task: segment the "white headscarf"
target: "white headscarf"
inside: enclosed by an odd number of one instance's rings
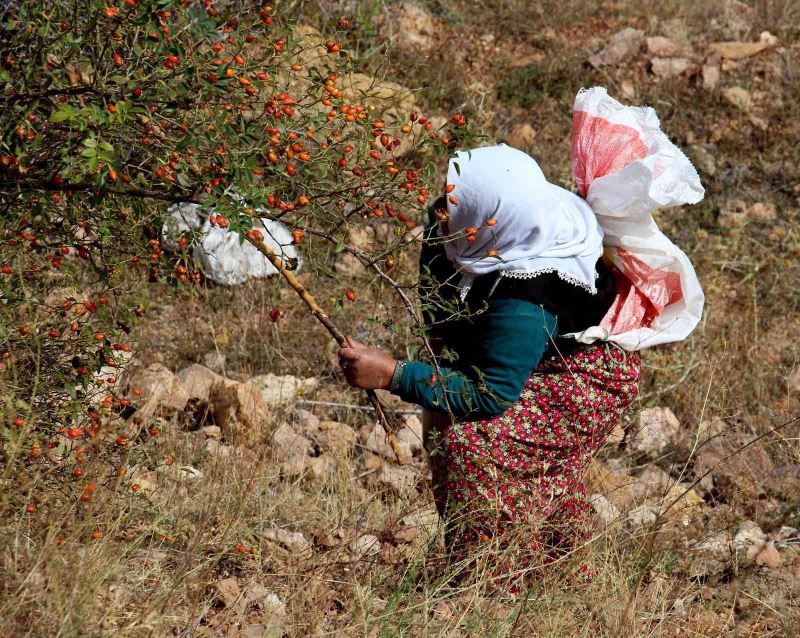
[[[502,145],[459,151],[450,162],[447,178],[449,222],[450,233],[461,235],[445,243],[446,256],[465,272],[460,284],[464,298],[475,276],[497,271],[503,276],[518,278],[532,278],[545,272],[556,272],[563,279],[595,293],[596,264],[603,251],[603,235],[592,209],[582,198],[547,181],[535,160],[522,151]],[[464,233],[469,228],[476,229],[473,241],[468,240]]]

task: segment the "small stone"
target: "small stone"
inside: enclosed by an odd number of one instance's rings
[[[628,27],[618,32],[613,36],[602,50],[588,59],[589,64],[597,68],[608,65],[615,65],[639,51],[641,45],[644,32],[639,30]]]
[[[190,399],[197,399],[207,402],[209,398],[211,387],[224,379],[222,377],[206,367],[198,364],[193,364],[176,373],[182,383]]]
[[[749,111],[753,105],[752,97],[749,91],[739,86],[723,88],[722,94],[724,99],[731,105],[745,112]]]
[[[702,85],[705,90],[712,90],[716,88],[720,80],[721,75],[721,71],[719,63],[707,63],[702,66]]]
[[[407,445],[411,453],[414,454],[423,450],[423,428],[422,423],[419,417],[415,415],[407,415],[404,419],[404,425],[397,434],[398,441],[404,446]]]
[[[666,78],[677,77],[693,69],[694,65],[691,61],[685,58],[668,58],[654,57],[651,61],[651,68],[655,76],[662,78]]]
[[[790,392],[795,393],[800,393],[800,365],[792,370],[787,379],[787,386]]]
[[[260,388],[252,383],[242,383],[224,380],[213,385],[209,393],[209,402],[214,421],[220,428],[225,438],[231,441],[240,441],[257,436],[269,425],[271,418],[270,408],[264,400]]]
[[[620,511],[611,501],[601,494],[593,494],[590,499],[590,503],[598,518],[606,525],[610,525],[620,518]]]
[[[356,560],[361,560],[380,552],[381,548],[381,543],[377,536],[370,534],[364,534],[354,539],[347,545]]]
[[[308,439],[290,425],[283,423],[272,432],[272,446],[274,457],[279,463],[281,471],[285,476],[293,477],[300,476],[309,466],[310,455],[313,450],[311,443]]]
[[[529,151],[532,147],[533,143],[536,138],[536,130],[528,123],[522,123],[514,126],[509,135],[507,141],[510,146],[525,151]]]
[[[345,277],[352,277],[360,273],[365,270],[365,267],[360,260],[356,256],[349,252],[344,251],[334,266],[337,273]]]
[[[413,542],[419,535],[421,531],[419,527],[405,527],[395,531],[392,536],[395,543],[405,544]]]
[[[788,526],[782,526],[774,535],[773,540],[777,543],[783,543],[787,541],[800,541],[800,532],[797,528]]]
[[[151,415],[157,412],[168,413],[183,410],[189,400],[189,396],[179,378],[163,365],[159,363],[153,363],[144,368],[133,373],[125,384],[129,390],[136,388],[140,390],[144,405],[139,409],[142,415]]]
[[[294,425],[302,431],[307,436],[313,436],[318,432],[321,422],[319,417],[310,411],[302,409],[297,409],[294,413]]]
[[[357,436],[353,428],[346,424],[334,421],[321,421],[315,438],[321,447],[332,452],[337,455],[347,454],[351,451],[356,441]]]
[[[307,378],[303,379],[290,375],[279,376],[272,373],[255,377],[248,381],[259,389],[265,403],[269,406],[280,406],[294,401],[298,396],[310,394],[317,386],[318,382],[317,378]]]
[[[224,373],[226,362],[226,355],[216,350],[213,350],[206,353],[203,358],[203,363],[207,368],[216,373]]]
[[[199,441],[204,442],[210,439],[217,440],[221,439],[221,429],[215,425],[205,426],[196,431],[195,435]]]
[[[768,37],[766,41],[750,42],[719,42],[710,44],[707,51],[709,55],[723,59],[734,60],[741,60],[755,55],[773,46],[770,42],[771,41]]]
[[[752,205],[747,214],[752,218],[764,222],[772,222],[777,220],[777,212],[775,206],[772,202],[759,202]]]
[[[416,486],[418,479],[417,473],[413,470],[403,467],[399,467],[384,463],[376,475],[378,481],[391,486],[401,492],[412,489]]]
[[[767,540],[767,536],[759,526],[754,522],[749,520],[741,523],[739,529],[734,538],[734,543],[739,546],[746,546],[754,544],[759,545],[765,543]]]
[[[648,53],[653,56],[668,58],[678,56],[681,51],[681,47],[674,41],[668,38],[662,36],[646,37],[646,44]]]
[[[691,578],[703,578],[721,574],[727,570],[731,562],[733,553],[730,538],[726,532],[720,532],[695,544],[690,548],[694,555],[688,574]]]
[[[700,171],[705,174],[711,176],[715,175],[717,168],[714,156],[708,151],[706,147],[698,145],[693,145],[691,148],[691,154],[695,164]]]
[[[336,460],[330,454],[324,453],[319,456],[308,459],[307,463],[312,475],[318,479],[326,480],[332,475],[336,468]]]
[[[636,483],[631,484],[629,488],[635,499],[642,499],[656,496],[663,497],[669,490],[671,486],[675,484],[675,480],[671,478],[669,474],[657,466],[650,464],[644,468],[637,478]]]
[[[435,535],[441,521],[438,512],[434,507],[416,510],[400,519],[400,524],[407,528],[417,528],[429,537]]]
[[[386,7],[377,21],[379,34],[400,50],[415,55],[429,51],[434,45],[434,40],[437,29],[437,24],[430,12],[418,3],[404,2],[399,6],[395,4]]]
[[[367,425],[361,428],[359,432],[362,443],[367,449],[387,459],[394,461],[396,458],[394,451],[390,444],[386,433],[383,427],[380,423],[376,423],[372,426]],[[410,445],[408,441],[403,442],[398,439],[398,441],[401,453],[405,459],[411,458],[412,454]]]
[[[301,532],[295,532],[280,528],[271,528],[262,532],[261,537],[266,540],[273,542],[288,550],[294,555],[300,557],[305,557],[311,554],[312,548],[311,543],[309,543]]]
[[[659,453],[667,447],[674,443],[680,431],[680,423],[674,413],[668,408],[654,407],[643,409],[639,415],[638,426],[634,428],[628,441],[629,448],[633,451],[654,454]]]
[[[634,529],[639,529],[655,523],[658,517],[658,508],[648,504],[644,504],[636,507],[628,513],[626,520],[627,525]]]
[[[765,44],[770,47],[777,46],[779,41],[777,37],[773,35],[768,31],[762,31],[759,37],[759,42]]]
[[[782,566],[783,560],[779,552],[773,543],[766,543],[762,545],[754,545],[748,548],[747,558],[753,561],[758,565],[770,568],[778,568]]]
[[[238,599],[241,593],[238,582],[235,578],[231,577],[216,582],[214,586],[218,599],[222,601],[226,607],[230,608]]]
[[[628,80],[624,80],[621,84],[620,89],[622,94],[625,98],[632,99],[636,98],[636,91],[633,83]]]

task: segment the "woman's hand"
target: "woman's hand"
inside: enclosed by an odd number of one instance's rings
[[[349,339],[351,347],[340,349],[338,353],[340,366],[348,383],[352,386],[364,389],[389,389],[397,361],[378,348],[370,348]]]

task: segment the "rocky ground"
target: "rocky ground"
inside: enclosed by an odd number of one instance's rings
[[[645,353],[640,401],[585,477],[597,527],[592,543],[541,576],[539,587],[521,600],[494,599],[478,587],[453,587],[442,572],[440,528],[430,493],[430,478],[415,407],[389,399],[404,424],[399,440],[410,461],[399,465],[361,395],[344,387],[335,365],[334,347],[288,292],[272,280],[229,288],[209,286],[198,293],[150,290],[148,316],[134,334],[140,349],[125,384],[143,403],[136,419],[156,423],[162,440],[149,463],[129,468],[120,480],[130,497],[121,512],[114,503],[94,505],[105,518],[104,537],[85,545],[76,532],[44,559],[20,552],[4,559],[20,566],[19,615],[42,619],[28,630],[35,635],[326,636],[796,636],[800,631],[800,426],[793,419],[800,407],[800,321],[798,312],[800,83],[799,7],[793,2],[626,3],[528,2],[318,2],[297,9],[303,28],[327,29],[345,15],[352,25],[343,38],[363,63],[365,77],[379,74],[409,107],[441,119],[458,110],[480,125],[489,141],[504,140],[535,155],[552,181],[569,185],[570,105],[578,88],[599,83],[624,102],[654,105],[668,134],[693,158],[708,192],[705,202],[691,209],[659,212],[658,223],[688,252],[708,297],[705,319],[686,343]],[[360,300],[335,310],[337,321],[355,338],[414,356],[401,305],[356,287],[367,276],[351,259],[339,258],[328,265],[331,276],[353,281]],[[375,49],[391,43],[389,69],[371,67]],[[306,272],[303,279],[326,307],[325,286]],[[416,256],[409,251],[397,272],[411,273]],[[275,325],[268,315],[279,303],[287,315]],[[573,575],[586,565],[594,576],[587,582]],[[353,243],[381,240],[370,232]]]

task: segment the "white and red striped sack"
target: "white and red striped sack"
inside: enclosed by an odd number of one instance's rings
[[[572,336],[585,344],[600,340],[611,341],[630,351],[685,339],[700,320],[704,303],[704,295],[694,269],[687,256],[658,229],[652,214],[656,209],[700,202],[705,194],[698,175],[688,158],[661,132],[658,118],[653,108],[625,106],[609,96],[605,88],[596,87],[578,92],[574,106],[571,156],[574,174],[580,193],[592,207],[604,232],[604,259],[616,272],[618,289],[615,302],[600,324]]]

